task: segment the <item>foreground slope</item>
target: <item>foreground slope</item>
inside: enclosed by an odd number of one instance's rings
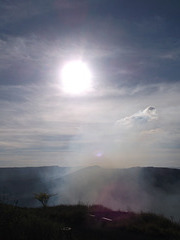
[[[94,240],[109,239],[114,240],[123,239],[144,240],[142,239],[151,240],[156,240],[167,239],[176,240],[180,239],[180,225],[160,216],[153,214],[148,214],[144,213],[140,214],[136,214],[131,212],[127,212],[113,211],[98,205],[94,206],[76,205],[62,205],[54,207],[40,208],[25,208],[15,207],[11,205],[0,204],[0,229],[1,239],[6,240],[18,240],[22,239],[25,240],[38,239],[48,240],[52,239],[56,240],[64,239],[85,240]]]
[[[43,192],[47,192],[51,194],[56,194],[56,196],[52,197],[49,202],[50,205],[67,204],[77,204],[78,202],[82,202],[86,204],[101,204],[115,210],[121,209],[123,211],[132,210],[137,212],[144,211],[149,211],[164,215],[177,221],[180,219],[180,208],[179,204],[180,200],[180,169],[158,168],[148,167],[144,168],[114,169],[106,169],[96,166],[79,169],[78,170],[69,168],[53,167],[27,168],[0,169],[0,199],[4,202],[12,204],[18,200],[18,206],[22,206],[37,207],[39,203],[34,198],[34,193]]]

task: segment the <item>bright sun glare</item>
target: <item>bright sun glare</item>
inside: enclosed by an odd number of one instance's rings
[[[66,63],[62,70],[61,74],[62,80],[62,87],[64,92],[71,94],[82,94],[87,92],[91,90],[92,85],[91,78],[91,73],[88,67],[84,62],[80,61],[72,61],[67,63]]]

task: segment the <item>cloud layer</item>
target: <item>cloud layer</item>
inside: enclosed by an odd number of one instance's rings
[[[179,144],[180,134],[179,123],[180,119],[179,110],[179,63],[180,57],[178,16],[176,9],[178,3],[174,0],[173,4],[152,2],[145,4],[141,1],[141,7],[133,1],[98,2],[94,1],[37,1],[25,3],[21,0],[17,3],[9,1],[1,1],[0,8],[0,102],[0,166],[53,165],[83,165],[96,164],[121,167],[140,165],[171,166],[179,167]],[[88,63],[93,75],[93,90],[89,94],[76,97],[65,94],[62,90],[61,85],[60,72],[65,62],[75,59],[81,59]]]

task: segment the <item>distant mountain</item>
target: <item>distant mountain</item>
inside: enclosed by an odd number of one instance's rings
[[[21,168],[0,168],[0,198],[13,203],[14,200],[19,200],[18,204],[21,206],[39,206],[39,203],[33,197],[33,193],[44,192],[58,194],[50,200],[50,205],[63,204],[75,204],[79,202],[82,202],[86,204],[101,204],[107,207],[117,210],[130,211],[128,210],[139,211],[149,211],[159,213],[171,217],[180,218],[180,169],[158,168],[150,167],[140,168],[140,167],[125,169],[107,169],[95,166],[79,169],[55,167]]]
[[[42,192],[46,192],[51,193],[51,184],[54,185],[54,180],[55,182],[58,177],[59,181],[66,173],[70,172],[70,168],[54,166],[48,167],[35,167],[13,168],[0,168],[0,200],[8,203],[12,203],[18,200],[18,204],[21,206],[38,206],[38,202],[34,198],[34,193]]]
[[[176,169],[160,168],[155,168],[151,167],[143,168],[115,169],[105,169],[97,167],[88,167],[88,168],[80,170],[70,175],[67,175],[64,179],[65,190],[62,195],[66,202],[74,202],[81,201],[87,204],[94,204],[96,203],[101,204],[116,210],[120,209],[124,211],[128,210],[139,211],[151,211],[169,216],[173,216],[179,219],[180,215],[180,170]]]

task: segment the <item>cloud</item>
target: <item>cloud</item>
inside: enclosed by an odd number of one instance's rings
[[[27,86],[3,86],[2,89],[0,103],[1,114],[0,125],[0,135],[1,155],[0,162],[7,166],[18,164],[19,165],[50,165],[54,164],[65,165],[78,165],[85,166],[95,164],[111,167],[145,166],[149,165],[160,166],[171,166],[172,161],[177,167],[179,151],[176,144],[179,140],[179,119],[180,119],[178,102],[179,96],[179,85],[152,84],[150,90],[148,86],[139,85],[136,89],[132,87],[121,89],[115,89],[116,95],[115,98],[112,90],[110,96],[107,89],[103,94],[97,91],[95,96],[85,96],[77,98],[72,98],[62,95],[61,90],[52,84],[36,85],[32,84]],[[145,108],[149,103],[153,103],[149,107]],[[7,164],[4,161],[6,158]]]
[[[86,5],[88,4],[87,0],[80,0],[72,1],[60,0],[62,1],[57,1],[56,4],[57,7],[61,9],[71,9],[78,8],[85,4]]]
[[[123,125],[127,127],[142,127],[149,122],[157,119],[158,118],[157,111],[155,107],[150,106],[145,109],[140,111],[132,115],[119,120],[116,123],[116,125],[120,126]]]
[[[7,24],[12,24],[12,22],[15,23],[19,21],[24,20],[24,21],[29,18],[34,17],[43,13],[43,12],[47,12],[50,6],[50,0],[38,1],[31,0],[33,1],[26,1],[21,0],[17,1],[1,1],[0,10],[0,17],[1,23],[0,21],[0,26],[3,26]]]
[[[149,106],[151,107],[147,107],[142,113],[143,114],[139,114],[142,115],[146,116],[146,120],[148,121],[157,119],[157,111],[155,107]]]

